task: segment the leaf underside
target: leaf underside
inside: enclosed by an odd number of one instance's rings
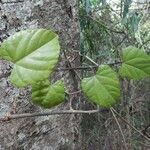
[[[57,63],[60,51],[60,48],[58,40],[58,36],[53,32],[49,30],[43,29],[35,29],[31,30],[27,30],[21,31],[8,38],[6,41],[1,44],[0,51],[0,57],[10,61],[15,64],[11,74],[10,79],[12,83],[18,87],[22,87],[27,85],[37,83],[35,82],[41,81],[48,78],[49,74],[51,74],[56,63]]]
[[[107,65],[104,65],[100,66],[95,76],[83,79],[81,83],[81,86],[83,91],[90,101],[95,103],[100,106],[109,108],[117,102],[120,95],[120,91],[119,80],[115,71],[114,71]]]
[[[63,102],[65,97],[65,91],[63,83],[61,80],[59,80],[52,85],[49,85],[49,81],[47,80],[45,81],[43,81],[36,84],[32,85],[32,100],[33,104],[40,106],[44,108],[50,108],[59,104]]]
[[[133,47],[132,48],[131,46],[123,50],[122,57],[122,63],[123,61],[122,65],[119,70],[119,74],[123,77],[126,77],[130,79],[141,79],[145,78],[150,77],[150,56],[146,54],[143,50]]]

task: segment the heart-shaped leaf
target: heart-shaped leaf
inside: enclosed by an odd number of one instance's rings
[[[101,66],[100,66],[95,76],[83,79],[81,83],[81,85],[82,89],[85,94],[89,99],[90,101],[94,102],[99,105],[105,107],[109,108],[110,107],[117,102],[118,99],[120,95],[120,91],[119,80],[115,71],[114,71],[107,65],[103,65]]]
[[[43,81],[36,84],[32,85],[32,102],[36,105],[38,105],[44,108],[50,108],[59,104],[63,102],[65,97],[65,91],[63,83],[61,80],[59,80],[55,83],[53,85],[49,85],[49,81],[47,80],[45,81]]]
[[[122,63],[123,61],[122,65],[119,70],[119,74],[123,77],[126,77],[130,79],[140,79],[148,77],[150,77],[150,56],[146,54],[143,50],[130,46],[123,50],[122,55]]]
[[[58,60],[59,55],[60,51],[60,48],[58,40],[58,36],[53,32],[49,30],[43,29],[35,29],[31,30],[27,30],[16,33],[14,36],[9,37],[6,41],[1,44],[0,49],[0,57],[1,57],[10,61],[15,64],[11,74],[10,79],[12,83],[19,87],[21,87],[25,86],[29,84],[33,84],[40,80],[42,80],[48,78],[49,74],[52,73],[54,67]]]

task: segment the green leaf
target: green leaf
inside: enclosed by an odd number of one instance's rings
[[[58,40],[58,36],[53,32],[49,30],[43,29],[35,29],[31,30],[27,30],[19,32],[14,35],[10,37],[4,42],[1,44],[0,51],[0,57],[1,57],[14,63],[14,67],[11,74],[10,78],[11,82],[17,86],[17,87],[21,87],[25,86],[29,84],[33,84],[40,80],[42,80],[48,78],[49,74],[52,73],[54,67],[58,60],[59,55],[60,51],[60,48]]]
[[[82,89],[85,94],[89,99],[92,102],[94,102],[99,105],[103,107],[107,107],[108,108],[112,106],[112,105],[116,103],[120,95],[120,91],[119,80],[115,71],[114,71],[107,65],[104,65],[100,66],[95,76],[83,79],[81,83],[81,85]]]
[[[65,91],[63,83],[61,80],[59,80],[52,85],[49,85],[49,81],[47,80],[45,81],[43,81],[36,84],[32,85],[32,102],[36,105],[40,106],[44,108],[50,108],[59,104],[63,102],[65,97]]]
[[[145,78],[150,77],[150,56],[146,54],[143,50],[130,46],[123,50],[122,57],[122,63],[123,61],[122,65],[119,70],[119,74],[123,77],[126,77],[130,79],[141,79]]]

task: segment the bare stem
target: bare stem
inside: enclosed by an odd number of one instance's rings
[[[10,113],[10,115],[6,115],[6,116],[0,118],[0,121],[5,121],[15,119],[30,117],[38,117],[43,116],[56,115],[71,114],[89,114],[96,113],[100,112],[100,110],[97,109],[98,110],[86,110],[88,111],[80,110],[68,110],[52,111],[40,112],[32,113],[16,114],[11,115]],[[101,110],[102,111],[104,110]]]
[[[100,65],[97,63],[89,57],[88,56],[84,56],[85,58],[98,67]]]

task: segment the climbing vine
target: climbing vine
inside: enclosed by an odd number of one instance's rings
[[[58,62],[60,53],[60,47],[58,37],[54,32],[49,30],[43,29],[34,29],[28,30],[21,31],[11,36],[5,41],[0,45],[0,58],[5,59],[9,61],[14,64],[13,69],[9,78],[12,84],[18,88],[23,87],[30,85],[32,88],[32,103],[38,105],[44,108],[50,108],[59,104],[63,102],[65,98],[65,90],[64,85],[62,80],[58,80],[53,84],[50,83],[48,79],[51,74],[55,71],[55,67]],[[84,94],[88,97],[89,101],[93,102],[100,106],[109,108],[118,102],[121,88],[120,87],[119,78],[137,79],[150,78],[150,56],[142,49],[137,48],[132,46],[130,46],[122,50],[122,51],[118,69],[112,69],[109,65],[105,64],[98,66],[98,69],[95,75],[81,80],[81,88]]]

